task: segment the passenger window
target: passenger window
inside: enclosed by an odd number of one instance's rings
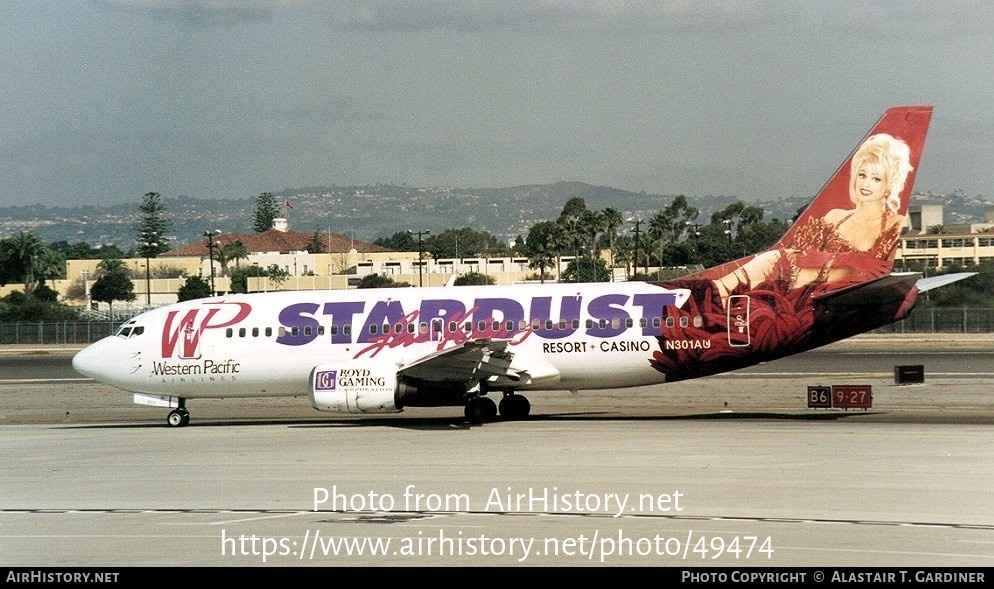
[[[703,320],[702,316],[695,316],[694,319],[694,326],[699,328],[703,326]]]
[[[253,327],[252,330],[252,337],[258,337],[259,335],[259,328],[255,327]]]
[[[685,316],[681,316],[683,317],[680,317],[680,325],[683,329],[684,328],[688,327],[689,323],[689,318]]]
[[[239,332],[238,334],[240,338],[244,338],[246,335],[246,329],[244,328],[239,328]]]
[[[233,329],[231,328],[227,328],[226,331],[226,337],[228,338],[232,338],[233,336]]]
[[[667,328],[671,328],[675,326],[675,321],[673,317],[667,317],[666,320],[666,326]]]

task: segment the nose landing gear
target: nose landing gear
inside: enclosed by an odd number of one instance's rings
[[[190,414],[185,407],[185,399],[179,399],[179,407],[170,412],[167,417],[167,424],[172,427],[183,427],[188,425],[190,421]]]

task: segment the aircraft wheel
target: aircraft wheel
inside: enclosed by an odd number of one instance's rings
[[[181,408],[182,409],[177,409],[170,412],[167,417],[167,422],[170,427],[182,427],[188,425],[190,420],[190,416],[189,412]]]
[[[482,396],[473,399],[468,402],[465,409],[465,416],[472,424],[480,424],[492,421],[497,417],[497,406],[492,399]]]
[[[510,420],[522,419],[528,416],[530,412],[530,403],[526,397],[516,394],[504,395],[499,404],[499,411],[501,416]]]

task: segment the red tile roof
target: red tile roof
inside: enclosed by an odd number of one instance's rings
[[[271,229],[261,233],[237,234],[221,234],[213,237],[214,244],[223,246],[239,240],[250,254],[275,252],[286,253],[297,251],[305,251],[314,234]],[[348,253],[352,248],[361,253],[393,251],[388,248],[336,234],[317,233],[324,247],[324,253]],[[207,237],[196,242],[175,248],[159,255],[159,257],[178,257],[195,256],[206,257],[208,253]]]

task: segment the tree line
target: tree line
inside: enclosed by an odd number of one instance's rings
[[[396,251],[415,252],[434,259],[524,256],[539,281],[594,282],[611,280],[613,268],[623,268],[629,280],[662,280],[687,271],[687,267],[710,267],[768,248],[788,229],[791,220],[764,220],[763,209],[736,201],[704,219],[682,194],[662,209],[647,215],[624,216],[617,208],[590,209],[582,197],[570,197],[556,219],[537,222],[510,244],[487,232],[465,227],[436,233],[401,231],[373,242]],[[0,285],[23,282],[24,288],[0,299],[0,321],[68,320],[79,317],[76,309],[58,302],[59,294],[45,283],[65,276],[66,259],[101,259],[88,294],[94,302],[135,301],[134,276],[121,259],[131,257],[155,258],[172,247],[168,235],[172,226],[159,193],[149,191],[140,200],[135,245],[126,252],[114,245],[93,246],[63,241],[46,244],[28,231],[0,241]],[[231,278],[231,292],[247,292],[248,277],[266,277],[280,285],[290,274],[275,264],[267,268],[237,265],[250,254],[240,241],[212,245],[207,256]],[[994,307],[994,264],[968,268],[979,275],[939,290],[920,305]],[[259,194],[250,220],[254,232],[268,231],[284,209],[271,192]],[[187,276],[176,294],[181,301],[213,295],[211,285],[201,276]],[[410,286],[381,275],[364,276],[358,287]],[[493,281],[483,274],[471,273],[458,277],[456,284],[485,284]],[[69,298],[85,298],[85,285],[80,280],[69,287]],[[181,278],[183,271],[158,268],[154,278]],[[316,231],[307,251],[322,253],[322,243]],[[564,257],[571,259],[560,276],[555,273]],[[962,268],[945,268],[943,272],[962,271]]]

